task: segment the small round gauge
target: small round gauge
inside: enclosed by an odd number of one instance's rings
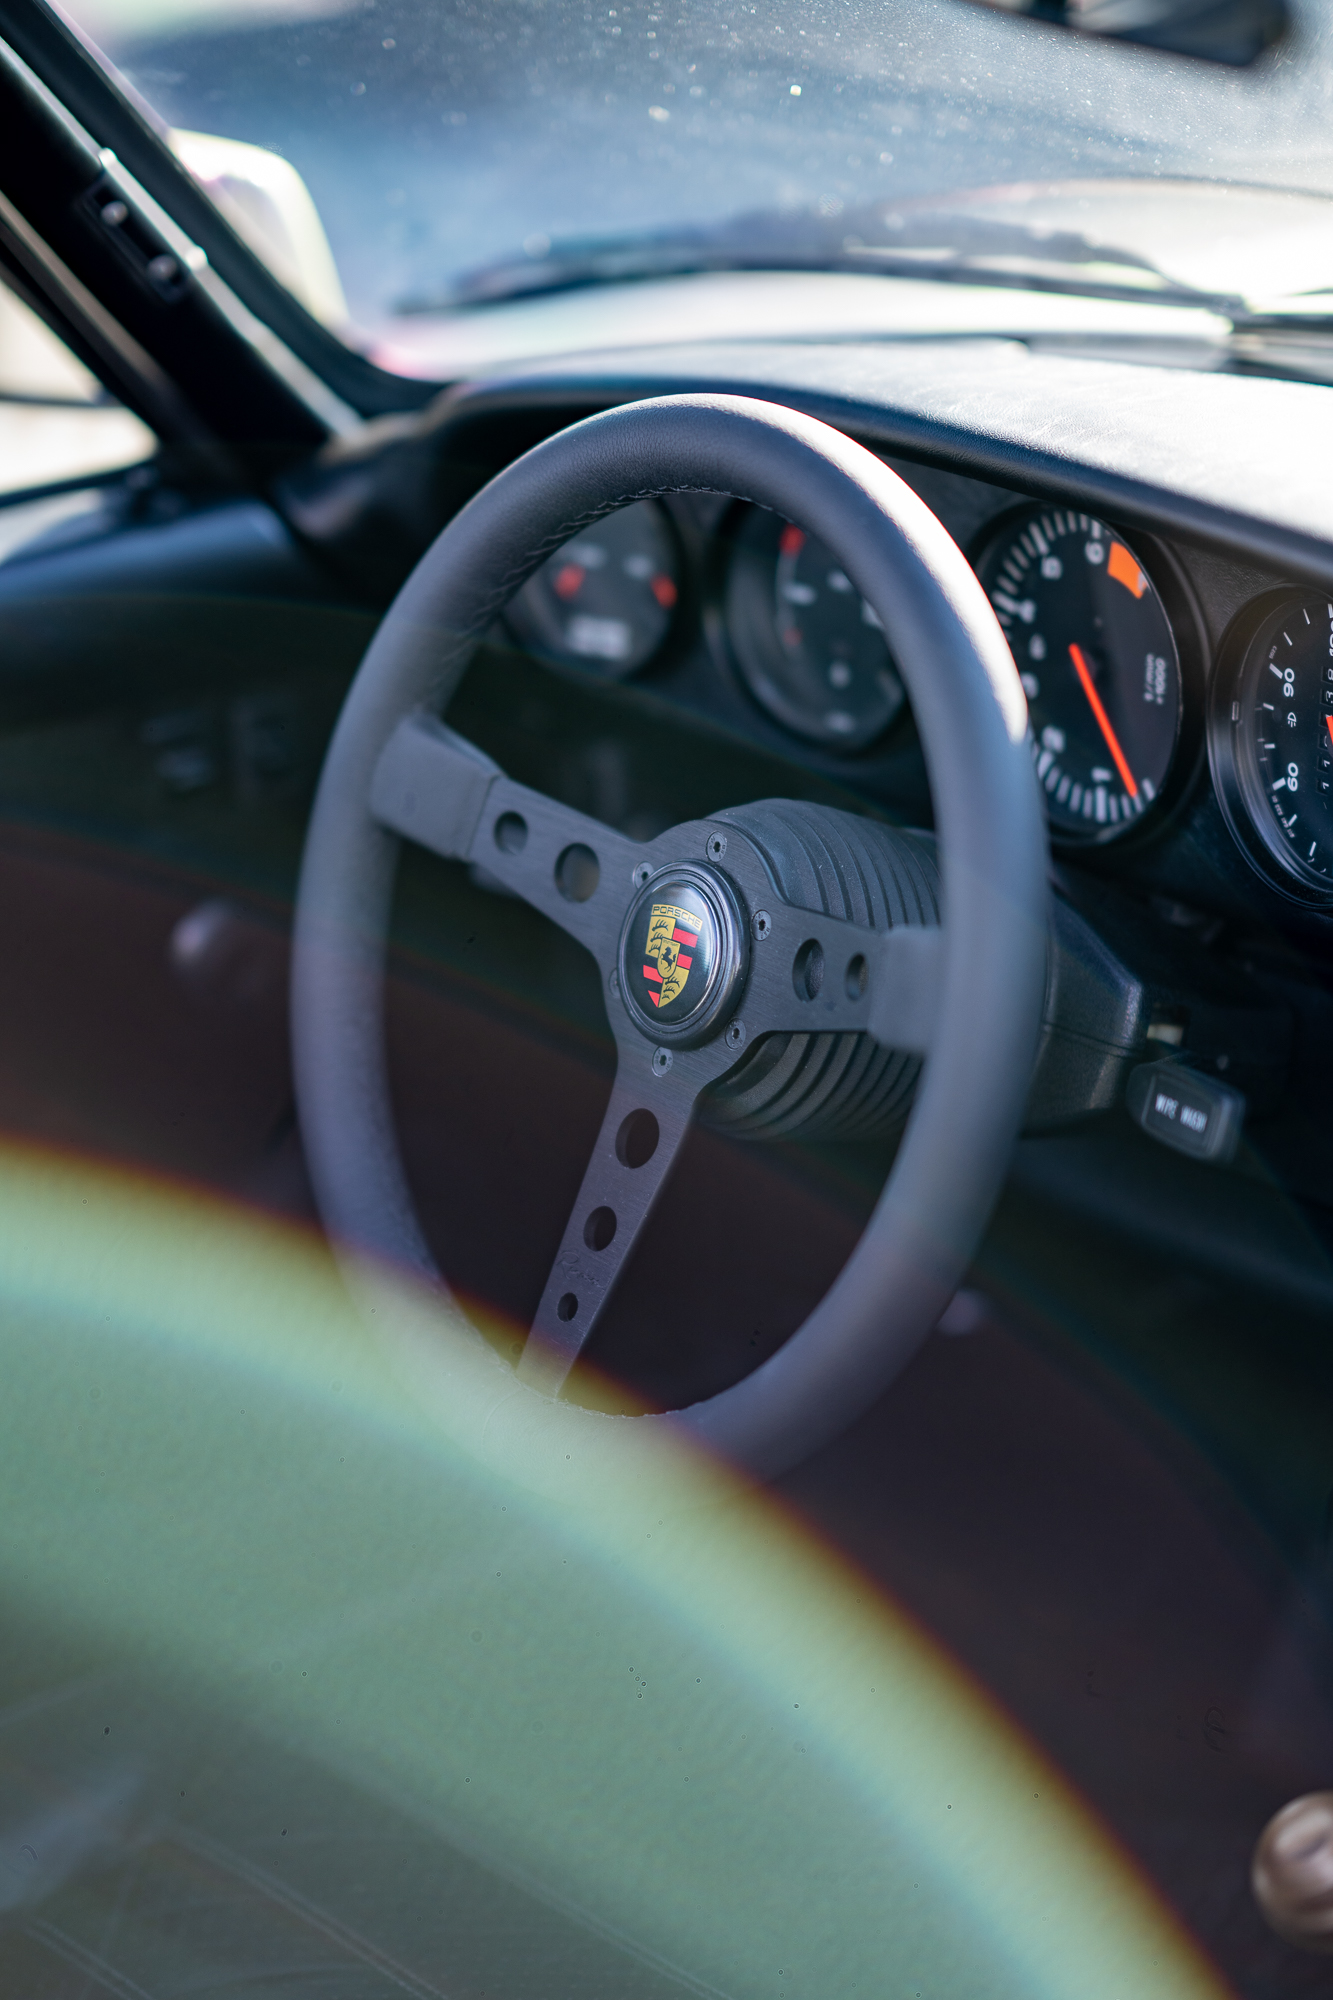
[[[633,674],[650,660],[665,640],[680,591],[674,537],[662,508],[645,500],[613,513],[560,548],[525,584],[506,609],[505,618],[517,638],[541,657],[617,679]]]
[[[1224,811],[1251,859],[1288,889],[1303,889],[1312,900],[1333,900],[1333,604],[1321,593],[1292,591],[1263,601],[1240,631],[1249,635],[1235,676],[1218,684],[1226,712],[1213,711],[1213,734]]]
[[[1126,542],[1104,523],[1073,510],[1029,508],[1008,521],[979,563],[979,574],[1012,649],[1028,699],[1032,751],[1053,835],[1076,840],[1109,840],[1138,825],[1166,784],[1180,737],[1183,704],[1180,662],[1171,625],[1153,582]]]
[[[863,748],[884,732],[904,704],[904,688],[889,654],[878,616],[857,591],[831,550],[814,535],[755,507],[743,516],[727,580],[726,617],[733,653],[750,693],[771,716],[806,739],[848,750]]]

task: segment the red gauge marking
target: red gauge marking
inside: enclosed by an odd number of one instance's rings
[[[1331,739],[1333,739],[1333,715],[1326,715],[1325,719]]]
[[[805,543],[805,533],[792,523],[783,528],[779,543],[780,554],[791,558],[797,556]]]
[[[1138,788],[1108,716],[1094,686],[1091,674],[1081,649],[1071,642],[1069,652],[1081,685],[1127,792],[1131,798],[1137,798]]]
[[[653,576],[650,581],[650,588],[659,606],[665,610],[672,610],[677,600],[678,592],[676,583],[666,574],[660,573]]]
[[[577,594],[586,576],[585,568],[573,563],[569,563],[562,566],[553,579],[553,587],[556,594],[563,600],[569,600]]]
[[[1136,599],[1141,598],[1147,588],[1147,579],[1131,552],[1122,543],[1112,542],[1107,568],[1110,576],[1130,591]]]

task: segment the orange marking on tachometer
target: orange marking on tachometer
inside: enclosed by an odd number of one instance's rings
[[[1326,715],[1325,719],[1331,739],[1333,739],[1333,715]]]
[[[1071,642],[1069,652],[1085,695],[1091,707],[1125,788],[1131,798],[1137,798],[1138,788],[1110,720],[1094,686],[1091,674],[1081,649]]]
[[[1107,566],[1109,575],[1129,590],[1136,599],[1142,597],[1147,587],[1147,579],[1135,558],[1123,544],[1112,542]]]

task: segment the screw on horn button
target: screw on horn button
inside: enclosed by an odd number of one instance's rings
[[[728,1016],[744,974],[748,951],[748,932],[728,882],[708,867],[684,864],[658,869],[637,891],[622,929],[619,960],[620,997],[635,1025],[656,1044],[690,1045],[706,1040]]]
[[[1250,1881],[1256,1899],[1270,1926],[1287,1942],[1313,1952],[1333,1953],[1333,1790],[1299,1796],[1278,1811],[1265,1827],[1255,1848]]]

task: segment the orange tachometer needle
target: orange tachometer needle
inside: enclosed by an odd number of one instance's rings
[[[1333,739],[1333,715],[1326,715],[1326,721],[1331,739]]]
[[[1071,643],[1068,649],[1083,690],[1099,726],[1125,788],[1131,798],[1136,798],[1138,788],[1108,716],[1095,688],[1090,671],[1080,647]]]

